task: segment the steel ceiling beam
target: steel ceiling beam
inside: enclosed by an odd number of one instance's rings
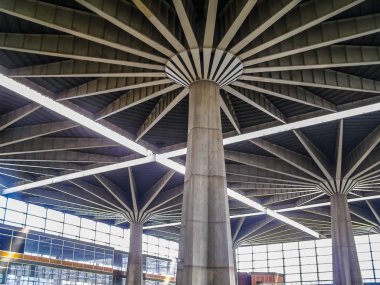
[[[39,1],[29,0],[3,0],[0,4],[0,11],[7,14],[57,30],[90,41],[147,59],[164,64],[166,63],[166,59],[162,57],[155,55],[150,51],[145,49],[141,46],[138,48],[132,48],[131,39],[127,34],[123,33],[121,29],[95,14]]]

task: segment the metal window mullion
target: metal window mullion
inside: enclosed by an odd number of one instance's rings
[[[376,283],[377,281],[377,276],[376,274],[374,261],[373,254],[372,250],[371,239],[369,235],[367,235],[369,244],[369,248],[370,252],[371,260],[372,265],[373,277],[375,281]]]

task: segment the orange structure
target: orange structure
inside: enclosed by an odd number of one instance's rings
[[[241,285],[254,285],[277,284],[279,285],[284,283],[285,279],[284,274],[274,273],[259,272],[247,273],[243,272],[239,272],[238,275],[238,284]]]

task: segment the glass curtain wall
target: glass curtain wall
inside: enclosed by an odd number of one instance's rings
[[[129,248],[129,230],[84,218],[54,210],[45,208],[34,204],[27,203],[13,199],[0,196],[0,223],[13,226],[30,229],[36,231],[97,244],[102,245],[109,246],[117,250],[128,252]],[[172,260],[178,256],[178,243],[146,235],[143,235],[143,254],[155,256]]]
[[[237,250],[237,257],[238,271],[245,272],[273,272],[285,274],[285,279],[287,284],[301,285],[314,284],[332,284],[332,248],[331,239],[314,240],[298,242],[239,247]],[[380,235],[364,235],[355,237],[359,260],[363,278],[366,283],[380,282]]]

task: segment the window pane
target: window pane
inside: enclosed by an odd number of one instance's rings
[[[29,214],[40,217],[46,217],[46,209],[42,207],[33,204],[29,204],[28,207],[28,214]]]
[[[5,220],[6,220],[5,224],[19,226],[23,226],[25,223],[26,214],[18,212],[11,210],[7,209],[9,210],[6,210]]]
[[[10,198],[8,200],[7,207],[8,209],[17,210],[15,211],[26,213],[27,209],[27,204],[21,201],[15,200]]]
[[[62,222],[64,221],[64,214],[61,212],[49,209],[47,211],[47,218],[51,220]]]

